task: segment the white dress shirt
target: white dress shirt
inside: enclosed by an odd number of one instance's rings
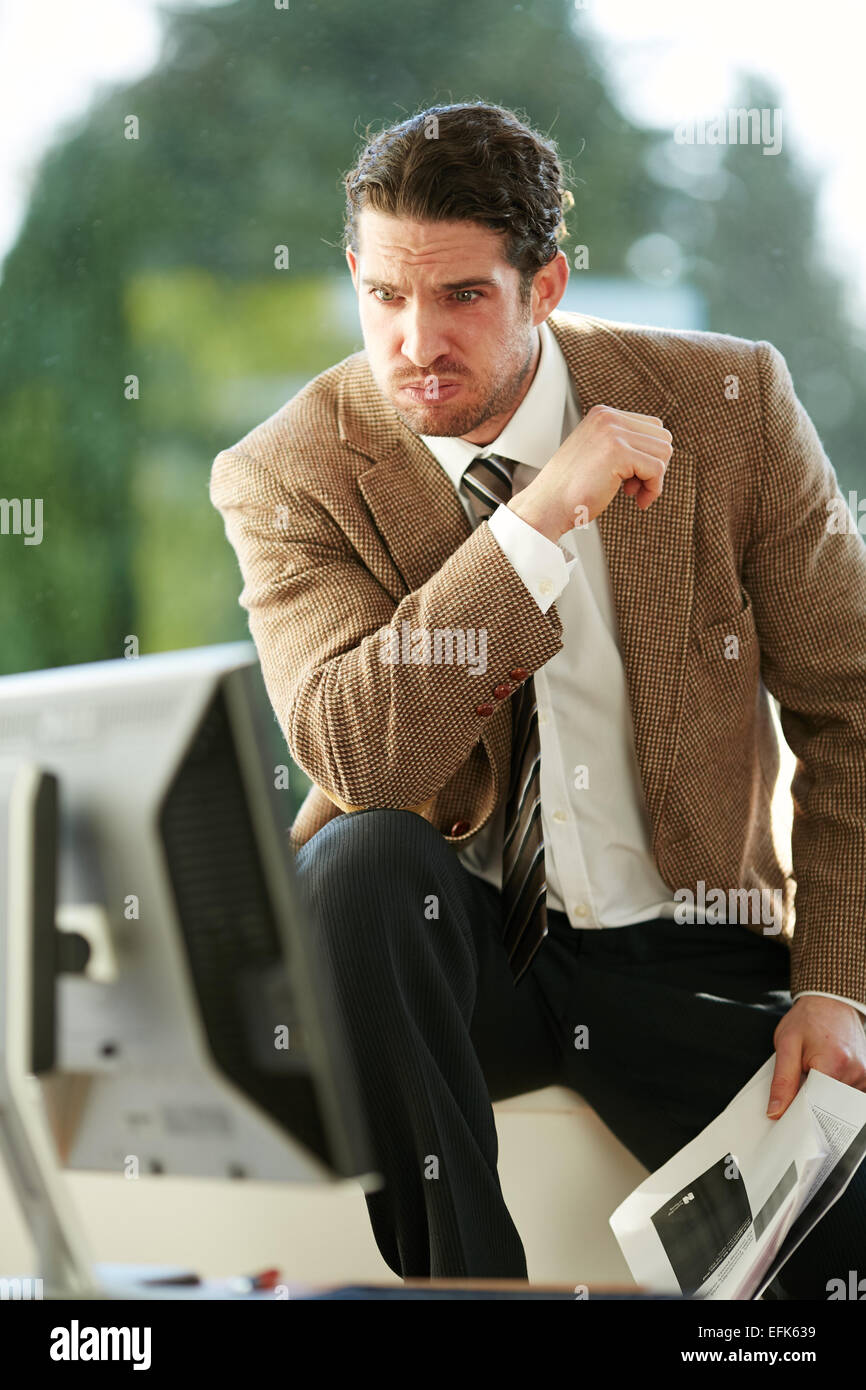
[[[634,746],[632,720],[607,563],[596,521],[568,532],[556,545],[502,504],[488,522],[502,550],[544,613],[555,601],[562,624],[562,649],[534,675],[539,720],[541,801],[548,907],[565,914],[573,928],[606,929],[675,914],[678,905],[658,872],[651,850],[651,828]],[[532,383],[517,410],[494,441],[480,448],[458,437],[421,436],[451,480],[471,522],[475,518],[468,498],[458,485],[472,459],[494,453],[516,461],[514,493],[525,488],[581,420],[577,396],[563,353],[546,321],[539,326],[540,356]],[[502,881],[501,855],[505,809],[503,804],[469,847],[458,853],[466,868],[498,887]],[[703,911],[697,903],[688,920],[703,923]],[[844,999],[866,1015],[865,1005]]]

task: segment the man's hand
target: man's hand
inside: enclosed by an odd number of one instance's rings
[[[866,1038],[863,1015],[847,1003],[820,996],[803,995],[795,1001],[776,1027],[773,1038],[776,1060],[767,1113],[771,1118],[779,1118],[797,1094],[804,1073],[813,1068],[859,1090],[866,1091]]]
[[[590,409],[530,484],[512,497],[508,505],[519,516],[554,542],[579,525],[589,525],[609,504],[621,488],[643,511],[661,494],[666,467],[672,454],[672,437],[659,418],[597,404]]]

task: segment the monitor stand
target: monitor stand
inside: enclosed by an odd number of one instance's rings
[[[105,1297],[93,1272],[93,1262],[66,1187],[37,1072],[49,1071],[54,1064],[54,1004],[57,951],[55,929],[58,828],[57,778],[32,763],[23,761],[16,766],[2,792],[1,812],[5,811],[5,832],[0,854],[6,861],[7,901],[0,904],[0,978],[4,983],[0,999],[0,1146],[27,1227],[36,1247],[41,1287],[37,1296],[65,1299]]]

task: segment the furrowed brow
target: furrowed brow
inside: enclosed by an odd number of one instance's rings
[[[450,291],[454,291],[473,288],[482,286],[493,287],[497,287],[497,282],[494,278],[480,276],[465,278],[459,281],[440,284],[437,288],[441,290]]]
[[[497,288],[497,281],[489,277],[479,276],[465,278],[458,281],[441,283],[435,287],[437,292],[442,291],[451,292],[484,286]],[[365,275],[361,281],[363,286],[369,288],[382,288],[396,294],[402,293],[401,288],[385,280]]]

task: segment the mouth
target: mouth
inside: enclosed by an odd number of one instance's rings
[[[439,381],[436,385],[434,390],[423,384],[404,385],[400,389],[412,399],[418,401],[425,401],[433,404],[451,399],[461,388],[461,382],[445,382]]]

